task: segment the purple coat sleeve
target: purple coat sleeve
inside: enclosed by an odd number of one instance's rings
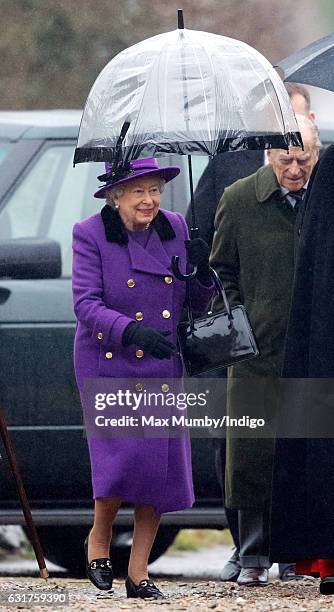
[[[200,314],[206,311],[215,292],[215,286],[213,282],[209,285],[205,285],[200,282],[196,277],[190,284],[192,310],[196,313]],[[180,213],[176,213],[178,217],[181,222],[184,234],[184,239],[189,241],[189,235],[188,228],[186,222],[184,218]]]
[[[91,330],[92,338],[96,339],[97,343],[104,345],[121,344],[123,332],[129,323],[135,320],[118,311],[108,308],[103,301],[103,290],[102,269],[100,252],[93,236],[88,233],[80,224],[76,224],[73,229],[73,266],[72,281],[74,310],[78,321],[82,322]]]

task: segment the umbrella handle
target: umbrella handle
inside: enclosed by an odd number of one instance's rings
[[[172,269],[176,278],[179,280],[185,281],[187,280],[194,279],[197,273],[197,268],[196,264],[193,268],[193,272],[186,274],[181,273],[179,266],[179,256],[172,256]]]

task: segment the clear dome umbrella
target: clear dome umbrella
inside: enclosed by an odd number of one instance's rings
[[[82,118],[73,164],[92,161],[112,161],[114,168],[132,159],[177,154],[188,155],[188,160],[191,186],[191,155],[215,155],[222,152],[249,149],[287,148],[302,145],[294,114],[282,80],[268,61],[252,47],[237,40],[209,33],[184,28],[182,11],[178,11],[178,28],[174,31],[158,35],[143,41],[121,52],[108,63],[98,76],[88,96]],[[196,226],[192,196],[193,226]]]

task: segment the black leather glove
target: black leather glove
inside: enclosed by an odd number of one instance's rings
[[[159,332],[152,328],[144,326],[135,322],[131,322],[125,329],[122,336],[122,345],[127,346],[134,344],[145,350],[154,357],[159,359],[170,358],[172,354],[176,352],[177,350],[176,346],[164,337],[170,334],[170,331],[163,332]]]
[[[197,265],[197,278],[202,282],[206,284],[210,284],[211,280],[209,270],[209,247],[207,243],[201,238],[194,238],[194,239],[185,241],[185,245],[187,253],[187,262],[193,265]]]

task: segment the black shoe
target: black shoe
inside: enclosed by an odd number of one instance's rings
[[[238,578],[241,571],[239,552],[236,548],[233,554],[224,566],[220,575],[220,581],[227,581],[236,582]]]
[[[334,594],[334,576],[329,576],[327,577],[326,577],[321,580],[319,590],[320,588],[320,593],[326,595]]]
[[[314,580],[314,576],[308,575],[295,574],[295,564],[285,565],[279,576],[280,580],[284,581],[299,580],[309,579],[310,580]],[[281,569],[280,565],[278,569]]]
[[[164,595],[152,581],[148,579],[144,579],[139,582],[139,585],[137,585],[133,582],[129,576],[126,577],[125,583],[127,595],[128,598],[144,598],[158,599],[165,598]]]
[[[84,543],[84,547],[86,559],[86,572],[87,576],[90,580],[98,589],[103,590],[111,590],[113,582],[113,573],[112,566],[110,558],[101,558],[95,559],[88,563],[88,535]]]

